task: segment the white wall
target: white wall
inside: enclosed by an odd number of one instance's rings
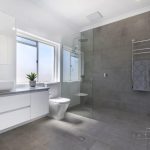
[[[15,81],[16,67],[15,68],[16,64],[16,33],[13,29],[15,26],[15,20],[14,18],[7,15],[1,12],[0,13],[0,46],[0,76],[0,80],[11,80]]]
[[[64,36],[66,36],[79,32],[79,30],[72,24],[64,19],[63,17],[57,16],[57,14],[52,12],[51,9],[47,8],[47,9],[41,4],[39,4],[37,3],[41,1],[27,0],[0,0],[0,10],[16,18],[16,26],[17,28],[22,30],[39,36],[55,42],[61,42]]]

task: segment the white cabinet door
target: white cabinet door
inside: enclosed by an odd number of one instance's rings
[[[41,91],[43,92],[39,92],[31,93],[31,119],[37,118],[45,115],[49,113],[49,95],[48,91]]]
[[[30,120],[30,107],[29,107],[22,109],[6,113],[2,114],[0,114],[0,131],[8,128],[19,124]]]
[[[28,93],[26,94],[13,95],[7,96],[1,96],[0,99],[0,113],[7,112],[7,111],[11,111],[22,108],[29,106],[30,106],[30,94]]]
[[[8,51],[7,44],[8,46],[7,41],[7,37],[3,36],[5,35],[0,35],[0,65],[3,64],[8,64]]]

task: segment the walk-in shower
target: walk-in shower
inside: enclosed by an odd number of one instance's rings
[[[150,150],[150,134],[149,130],[150,124],[150,120],[149,116],[150,112],[150,95],[149,91],[150,83],[149,77],[150,73],[149,68],[150,57],[149,53],[150,43],[149,37],[150,30],[148,21],[149,13],[148,13],[106,25],[82,32],[81,35],[74,39],[70,50],[67,48],[63,47],[63,56],[64,60],[63,65],[68,64],[69,76],[75,76],[75,73],[79,75],[78,81],[76,80],[67,82],[63,79],[62,86],[62,96],[71,98],[71,105],[68,111],[75,114],[86,117],[85,119],[90,118],[97,120],[100,124],[100,131],[97,127],[97,122],[95,127],[90,128],[94,133],[95,137],[100,137],[100,140],[109,145],[114,146],[113,148],[105,148],[107,149]],[[65,78],[67,72],[66,68],[63,68]],[[65,49],[69,50],[69,54],[67,56]],[[77,58],[75,60],[71,57]]]
[[[62,57],[63,61],[62,72],[63,72],[62,83],[62,97],[67,97],[71,99],[71,102],[69,110],[70,112],[83,116],[92,118],[93,110],[92,86],[93,85],[92,74],[92,67],[93,51],[93,32],[92,30],[89,32],[83,32],[79,37],[79,35],[73,39],[73,42],[71,47],[70,47],[63,45],[63,53]]]

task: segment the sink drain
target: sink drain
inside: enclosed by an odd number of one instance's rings
[[[86,139],[85,137],[81,136],[79,138],[80,141],[84,142]]]

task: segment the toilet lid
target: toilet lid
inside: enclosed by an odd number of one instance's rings
[[[50,99],[50,102],[59,103],[66,103],[70,102],[70,99],[66,98],[57,98],[53,99]]]

